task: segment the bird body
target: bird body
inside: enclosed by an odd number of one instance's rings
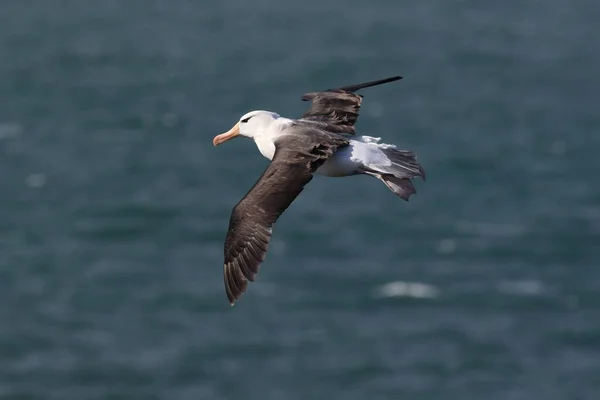
[[[212,140],[215,147],[238,136],[252,137],[261,154],[272,161],[260,178],[233,210],[225,243],[224,281],[227,295],[231,305],[245,292],[248,281],[253,281],[266,254],[274,223],[300,193],[315,174],[331,177],[343,177],[363,174],[377,178],[399,197],[407,201],[417,191],[411,181],[415,177],[425,178],[425,172],[411,151],[398,149],[395,145],[380,143],[380,138],[368,136],[357,136],[354,127],[363,96],[355,94],[356,90],[401,79],[398,76],[381,80],[305,94],[301,99],[312,102],[311,108],[298,119],[285,118],[274,112],[259,110],[248,112],[227,132],[217,136]]]

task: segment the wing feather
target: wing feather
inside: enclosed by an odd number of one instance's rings
[[[354,93],[361,89],[392,82],[403,78],[399,76],[341,87],[336,89],[328,89],[324,91],[306,93],[302,98],[303,101],[311,101],[311,107],[302,115],[302,119],[322,125],[329,131],[344,134],[355,134],[355,130],[354,126],[357,120],[362,102],[362,96]]]
[[[339,135],[316,130],[304,131],[308,128],[299,125],[294,128],[297,134],[284,136],[276,141],[276,150],[272,161],[256,183],[232,211],[224,248],[224,282],[227,296],[231,306],[246,291],[248,281],[254,281],[267,252],[272,232],[272,227],[279,217],[290,205],[312,179],[313,174],[338,148],[349,145],[347,139]]]

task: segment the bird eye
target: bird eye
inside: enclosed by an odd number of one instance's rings
[[[246,118],[242,120],[241,119],[241,123],[245,123],[249,121],[252,117],[253,116],[251,116]]]

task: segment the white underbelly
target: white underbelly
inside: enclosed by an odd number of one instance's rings
[[[352,159],[352,149],[350,145],[338,151],[331,157],[320,167],[319,167],[315,173],[318,174],[333,177],[340,177],[354,175],[358,167],[360,167],[360,163]]]
[[[354,175],[360,172],[361,167],[366,167],[387,166],[391,165],[390,161],[383,151],[385,148],[394,146],[379,143],[379,138],[375,138],[367,136],[359,136],[355,139],[350,139],[350,145],[339,150],[320,167],[315,173],[333,177],[340,177]]]

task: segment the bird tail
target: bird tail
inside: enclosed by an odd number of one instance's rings
[[[416,193],[416,190],[410,179],[405,178],[401,178],[388,174],[377,176],[389,189],[401,198],[407,201],[409,200],[410,196]]]
[[[386,172],[398,178],[407,178],[411,179],[416,177],[420,177],[424,180],[426,179],[426,175],[425,171],[418,161],[415,154],[411,151],[397,149],[393,147],[383,148],[380,147],[380,149],[391,163],[391,166],[386,166]]]
[[[380,180],[393,192],[401,198],[408,201],[411,195],[416,194],[416,189],[411,180],[417,177],[421,177],[425,181],[426,175],[425,171],[418,161],[414,153],[410,151],[397,149],[394,145],[377,144],[378,149],[385,155],[386,161],[384,166],[383,163],[371,164],[362,168],[364,173],[373,176]]]

